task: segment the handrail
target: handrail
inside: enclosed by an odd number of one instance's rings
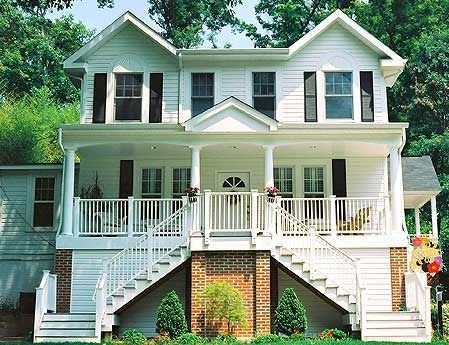
[[[96,308],[95,315],[95,336],[97,339],[101,339],[101,333],[102,329],[103,319],[106,313],[107,300],[106,289],[105,289],[107,281],[107,275],[103,272],[99,277],[95,289],[95,304]]]
[[[420,315],[425,326],[426,337],[430,341],[432,332],[431,313],[431,298],[430,293],[431,287],[427,285],[427,274],[423,272],[411,272],[409,273],[405,273],[406,293],[406,305],[408,310],[416,310]]]
[[[356,313],[355,324],[359,323],[360,327],[361,339],[366,341],[366,330],[367,316],[366,312],[367,304],[367,293],[366,295],[367,286],[362,274],[360,266],[360,259],[356,259]]]
[[[57,277],[55,274],[51,274],[49,270],[44,270],[42,278],[40,283],[36,290],[35,314],[34,321],[34,342],[41,326],[43,319],[44,315],[49,311],[56,312],[56,297]]]

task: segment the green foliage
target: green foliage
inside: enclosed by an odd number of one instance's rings
[[[203,338],[193,333],[185,333],[176,338],[175,341],[174,341],[176,345],[198,345],[203,344],[207,341]]]
[[[203,43],[205,32],[209,32],[208,38],[214,46],[214,40],[216,33],[223,27],[235,21],[233,8],[237,5],[242,3],[242,0],[198,0],[194,1],[188,0],[178,0],[174,1],[158,0],[149,0],[149,13],[150,17],[161,29],[161,35],[172,42],[178,48],[190,48],[199,46]]]
[[[289,338],[290,341],[297,342],[303,341],[308,338],[307,337],[305,333],[293,333]]]
[[[307,320],[306,311],[304,307],[296,295],[296,294],[292,288],[286,288],[283,292],[279,301],[278,307],[276,308],[274,321],[277,331],[285,335],[289,336],[295,333],[305,333],[307,326]]]
[[[321,332],[318,337],[323,340],[329,339],[342,340],[347,339],[348,337],[348,335],[343,331],[336,328],[332,329],[326,329]]]
[[[145,335],[142,332],[135,329],[132,329],[125,331],[123,335],[123,340],[125,345],[145,345],[147,340]]]
[[[251,344],[261,345],[270,344],[276,343],[282,341],[283,339],[281,336],[273,334],[267,334],[263,335],[260,335],[255,337],[251,342]]]
[[[214,282],[206,286],[203,292],[206,302],[207,315],[214,319],[225,320],[228,325],[228,332],[232,332],[237,325],[242,325],[246,322],[244,305],[242,296],[239,290],[238,290],[229,283],[225,282]]]
[[[157,312],[156,331],[160,334],[168,334],[171,338],[175,338],[180,336],[188,331],[188,328],[186,320],[184,311],[178,296],[175,291],[170,291],[164,298],[161,302]]]
[[[0,164],[19,164],[36,162],[43,163],[56,163],[62,161],[62,153],[58,141],[58,133],[57,128],[60,124],[77,122],[79,118],[78,104],[61,105],[55,102],[52,97],[50,91],[46,88],[33,90],[33,93],[18,99],[11,98],[0,100],[0,151]]]
[[[443,332],[444,336],[449,338],[449,303],[447,303],[443,305]]]
[[[39,12],[35,13],[30,6],[28,13],[21,11],[19,7],[14,4],[13,0],[0,0],[0,82],[3,95],[20,95],[31,92],[35,88],[46,87],[52,91],[52,95],[59,101],[77,101],[79,93],[63,71],[62,62],[82,46],[92,36],[93,32],[87,29],[84,24],[75,22],[72,16],[68,16],[53,20],[46,18]]]
[[[212,344],[221,345],[239,345],[240,343],[235,336],[234,336],[230,334],[219,334],[214,340],[213,338]]]

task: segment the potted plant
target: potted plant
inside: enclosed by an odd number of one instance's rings
[[[279,191],[275,186],[270,186],[272,187],[266,187],[264,190],[267,195],[269,201],[272,202],[273,202],[275,197],[278,195]]]
[[[199,188],[197,187],[190,187],[185,190],[186,194],[187,193],[189,201],[192,202],[192,203],[197,201],[197,197],[199,192]]]

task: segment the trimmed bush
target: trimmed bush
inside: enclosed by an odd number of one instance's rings
[[[296,295],[292,288],[286,288],[283,292],[278,305],[275,312],[275,319],[274,321],[277,331],[285,335],[290,336],[295,333],[305,333],[307,326],[307,322],[306,311],[304,307]]]
[[[321,332],[318,337],[323,340],[329,339],[340,340],[347,339],[348,337],[348,335],[343,331],[336,328],[332,329],[326,329]]]
[[[261,335],[257,336],[252,340],[251,344],[255,344],[259,345],[259,344],[263,345],[268,344],[273,344],[278,343],[284,340],[281,336],[273,334],[264,334],[266,335]]]
[[[175,340],[175,344],[178,345],[194,345],[203,344],[207,341],[203,338],[193,333],[186,333],[181,335]]]
[[[156,331],[157,332],[162,335],[167,334],[171,339],[176,338],[187,332],[188,328],[186,320],[184,311],[178,296],[175,291],[170,291],[164,298],[161,302],[157,312]]]
[[[140,331],[139,331],[135,329],[131,329],[126,331],[125,331],[123,335],[123,340],[125,345],[145,345],[147,340],[146,336]]]

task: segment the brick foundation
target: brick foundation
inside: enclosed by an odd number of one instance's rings
[[[201,294],[204,288],[208,283],[220,281],[229,282],[241,292],[244,302],[247,322],[245,326],[238,326],[234,331],[234,335],[241,338],[248,338],[258,334],[265,334],[270,332],[270,255],[269,251],[249,252],[232,251],[230,252],[193,252],[191,264],[191,327],[192,331],[203,336],[213,336],[227,331],[227,325],[223,322],[208,319],[206,314],[205,301]]]
[[[407,249],[404,247],[399,247],[395,248],[390,248],[390,258],[391,280],[392,304],[392,311],[399,311],[401,307],[405,305],[405,279],[404,275],[407,271]]]
[[[71,287],[72,271],[72,250],[57,250],[55,256],[55,272],[57,275],[57,293],[56,304],[57,312],[69,312],[70,310]]]

